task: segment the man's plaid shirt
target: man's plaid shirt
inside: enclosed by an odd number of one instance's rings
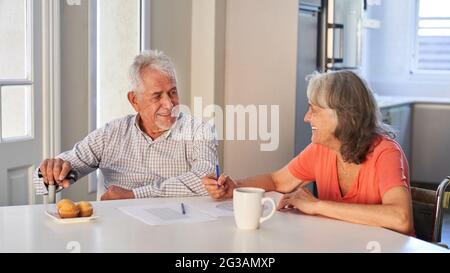
[[[154,141],[139,128],[139,115],[130,115],[107,124],[103,127],[92,132],[85,138],[76,144],[72,150],[62,153],[56,157],[70,162],[73,170],[77,172],[79,179],[99,168],[105,178],[105,189],[110,185],[116,185],[126,189],[132,190],[136,198],[157,197],[192,196],[208,195],[201,182],[201,178],[209,174],[214,173],[217,160],[217,141],[213,127],[208,124],[185,113],[180,113],[171,129],[156,139]],[[34,178],[37,194],[47,194],[47,189],[42,180]]]

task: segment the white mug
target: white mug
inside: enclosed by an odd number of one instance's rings
[[[260,188],[246,187],[242,187],[240,188],[235,188],[233,192],[233,204],[234,216],[237,227],[241,229],[251,230],[258,229],[261,223],[269,219],[275,214],[276,208],[274,200],[270,198],[263,198],[264,190]],[[262,216],[263,210],[263,205],[266,201],[272,204],[272,210],[268,215],[264,217]]]

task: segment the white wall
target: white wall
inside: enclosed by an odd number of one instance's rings
[[[381,28],[366,30],[367,35],[366,43],[366,47],[364,51],[366,65],[364,69],[369,81],[375,92],[381,95],[426,96],[439,97],[450,97],[450,75],[436,77],[423,75],[411,74],[411,62],[413,54],[415,9],[415,0],[383,0],[381,6],[369,6],[368,17],[381,21]]]
[[[177,72],[178,84],[178,89],[180,96],[180,104],[190,105],[191,68],[191,55],[192,11],[192,0],[151,0],[151,48],[164,51],[173,61]]]
[[[88,64],[89,66],[88,37],[89,32],[88,25],[88,0],[82,0],[80,6],[68,6],[65,1],[61,3],[61,104],[61,151],[72,149],[74,144],[82,139],[89,133],[88,120],[88,114],[89,98],[88,94],[89,84]],[[68,190],[64,190],[63,198],[69,198],[77,201],[86,200],[96,200],[96,193],[88,194],[88,188],[87,177],[81,179]]]
[[[190,79],[190,103],[191,111],[195,114],[195,98],[202,98],[202,110],[209,105],[215,105],[224,106],[224,90],[225,68],[225,43],[226,11],[227,1],[219,0],[196,0],[192,2],[191,62]],[[224,141],[219,141],[218,153],[220,167],[223,169],[223,155]],[[204,119],[209,120],[213,116],[208,116]]]
[[[224,167],[226,172],[237,178],[271,171],[282,167],[292,159],[294,150],[295,111],[297,32],[298,0],[277,1],[273,0],[228,0],[227,4],[226,23],[226,53],[225,62],[226,66],[225,83],[225,104],[262,105],[280,105],[280,145],[278,149],[272,152],[260,152],[260,141],[226,141],[224,148]]]

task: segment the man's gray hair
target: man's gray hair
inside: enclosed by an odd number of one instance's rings
[[[158,71],[169,76],[176,84],[177,82],[175,68],[173,63],[167,55],[161,51],[157,50],[146,50],[137,55],[134,60],[129,70],[129,76],[132,90],[138,92],[143,91],[139,87],[142,81],[141,73],[143,69],[148,68]]]

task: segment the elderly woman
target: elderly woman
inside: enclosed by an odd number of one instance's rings
[[[283,168],[275,172],[236,181],[223,174],[216,180],[211,177],[206,177],[202,181],[210,196],[216,199],[231,198],[235,187],[249,186],[262,188],[268,191],[276,191],[285,193],[277,208],[293,207],[307,214],[324,216],[356,223],[385,227],[406,234],[413,234],[412,206],[409,185],[408,163],[399,144],[392,139],[392,133],[379,121],[380,114],[371,92],[363,80],[350,70],[315,75],[311,78],[307,93],[309,101],[309,108],[303,120],[311,125],[312,134],[311,143],[302,152]],[[318,198],[314,197],[304,186],[313,181],[317,182]]]

